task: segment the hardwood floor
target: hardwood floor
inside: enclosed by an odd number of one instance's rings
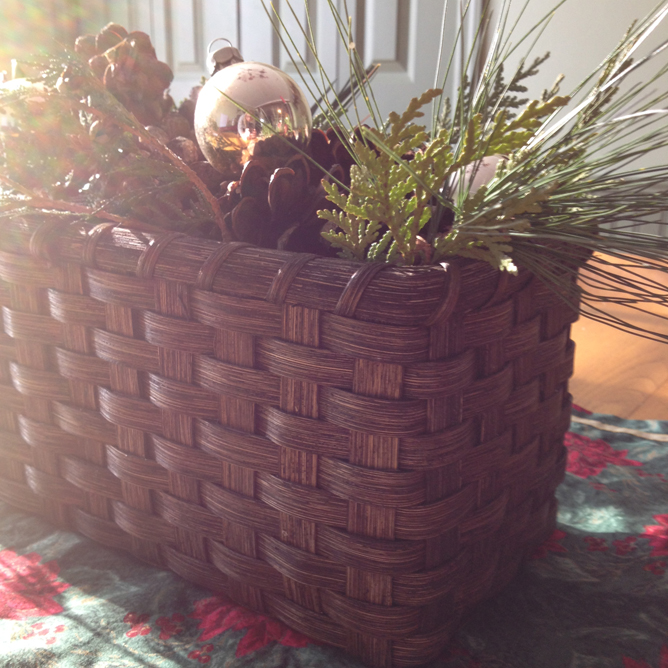
[[[570,389],[575,403],[594,412],[613,414],[623,418],[668,420],[668,344],[655,342],[622,332],[586,318],[581,318],[572,328],[572,337],[576,344],[575,371],[570,383]],[[633,315],[635,324],[656,328],[668,335],[668,322],[648,314],[637,314]],[[668,306],[653,306],[650,311],[668,318]],[[666,286],[666,275],[659,275],[654,277]],[[611,314],[622,314],[621,310],[610,309]],[[629,314],[625,309],[624,316],[628,318]]]

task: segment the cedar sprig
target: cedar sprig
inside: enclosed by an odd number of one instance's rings
[[[414,264],[420,258],[419,234],[432,215],[430,205],[432,194],[441,188],[453,163],[452,154],[444,131],[425,147],[428,136],[424,127],[412,122],[424,115],[420,109],[442,93],[434,88],[411,100],[404,114],[390,113],[388,120],[388,129],[385,135],[374,129],[367,129],[353,147],[358,163],[352,166],[350,191],[346,197],[335,184],[323,183],[328,197],[341,211],[322,210],[317,213],[334,228],[323,232],[323,236],[334,246],[341,249],[343,256],[353,259],[396,262],[408,265]],[[410,173],[406,173],[404,166],[409,161],[399,156],[410,156]]]

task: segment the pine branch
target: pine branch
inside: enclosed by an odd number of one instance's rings
[[[132,218],[121,216],[108,212],[101,208],[93,208],[71,202],[53,199],[35,193],[6,177],[0,174],[0,182],[24,196],[25,200],[19,204],[23,206],[28,206],[36,210],[50,210],[82,215],[112,222],[137,231],[160,232],[160,228]]]
[[[142,145],[149,150],[162,156],[181,172],[194,185],[211,208],[216,224],[220,230],[223,241],[232,241],[231,237],[224,220],[223,214],[218,201],[201,179],[182,159],[161,142],[148,132],[130,112],[123,108],[124,114],[117,115],[106,113],[100,109],[79,103],[76,105],[80,111],[88,113],[101,120],[116,124],[122,129],[141,141]],[[111,97],[97,80],[91,79],[93,85],[98,93],[107,97]],[[123,107],[114,100],[113,105],[119,107]],[[127,117],[125,121],[121,120],[123,116]]]

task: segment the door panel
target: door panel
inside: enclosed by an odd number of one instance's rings
[[[200,39],[202,26],[198,20],[198,2],[194,0],[172,0],[171,6],[172,12],[172,23],[177,32],[172,44],[174,62],[179,71],[201,68],[202,64],[202,53]]]
[[[298,79],[297,71],[274,32],[261,0],[113,0],[107,0],[110,17],[151,35],[160,58],[169,62],[175,73],[171,94],[178,103],[205,74],[206,46],[216,37],[225,37],[239,47],[245,59],[274,64]],[[391,110],[402,110],[411,98],[434,86],[435,69],[439,48],[444,0],[334,0],[344,18],[347,9],[351,19],[354,46],[363,57],[364,66],[379,62],[381,67],[374,81],[374,93],[383,118]],[[319,73],[314,57],[285,0],[273,2],[292,40],[303,56],[308,76],[313,76],[321,87],[331,81],[338,91],[348,81],[350,73],[347,55],[348,41],[340,36],[326,0],[293,1],[294,13],[306,26],[308,17],[326,78]],[[451,0],[446,30],[444,53],[448,56],[455,37],[459,19],[457,3]],[[313,81],[304,86],[310,100],[309,87],[315,93]],[[475,23],[478,12],[475,6],[469,22]],[[360,119],[366,115],[366,109],[361,104]]]
[[[327,88],[330,81],[337,87],[339,65],[338,60],[340,41],[335,23],[326,0],[308,0],[308,3],[292,3],[292,12],[286,2],[276,3],[282,25],[281,34],[282,40],[275,36],[278,47],[278,62],[273,62],[299,82],[311,104],[317,99],[317,88]],[[309,41],[315,43],[319,61],[326,74],[320,72],[315,55],[309,45]],[[299,71],[304,73],[307,82],[302,82]],[[283,43],[289,47],[290,53]]]
[[[240,41],[239,48],[245,60],[265,62],[269,64],[278,65],[275,58],[275,39],[271,23],[264,10],[262,0],[244,0],[239,3],[240,35]],[[210,2],[216,0],[204,0]]]
[[[368,0],[365,15],[365,45],[364,58],[367,63],[373,62],[398,64],[397,53],[397,47],[399,39],[399,30],[406,33],[406,26],[399,23],[399,5],[411,4],[398,0]]]

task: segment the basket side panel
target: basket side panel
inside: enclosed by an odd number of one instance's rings
[[[215,590],[246,606],[275,616],[312,637],[345,649],[371,666],[415,666],[438,656],[464,611],[507,584],[528,551],[552,530],[555,514],[554,491],[564,471],[563,434],[568,425],[573,346],[568,337],[572,314],[527,273],[512,279],[478,263],[453,261],[447,271],[386,269],[237,246],[229,249],[194,240],[175,239],[151,244],[123,235],[98,239],[92,253],[78,237],[60,246],[60,263],[50,265],[13,246],[0,255],[1,299],[4,335],[0,342],[0,373],[3,497]]]

